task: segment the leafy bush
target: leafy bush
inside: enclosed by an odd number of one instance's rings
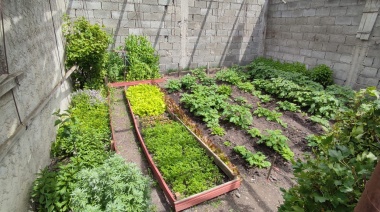
[[[262,116],[266,117],[266,120],[269,121],[274,121],[278,123],[282,126],[286,128],[287,126],[288,125],[279,118],[282,116],[282,113],[276,112],[275,110],[273,111],[270,110],[260,106],[253,112],[253,114],[259,116],[257,117],[262,117]]]
[[[225,69],[217,72],[215,76],[216,79],[221,81],[230,83],[231,84],[236,85],[246,80],[248,76],[247,75],[247,74],[240,70],[240,68],[235,66],[228,69]]]
[[[265,168],[271,166],[271,164],[270,162],[265,160],[266,158],[266,157],[263,153],[259,152],[253,153],[248,150],[245,146],[237,146],[233,148],[233,150],[241,155],[246,161],[250,166],[256,166],[259,168]]]
[[[253,118],[251,113],[249,109],[243,106],[237,105],[227,104],[224,108],[223,112],[222,113],[222,119],[226,120],[236,125],[242,127],[240,128],[246,129],[252,124]]]
[[[217,92],[218,93],[222,95],[230,96],[232,94],[232,90],[231,86],[227,85],[220,85],[219,87],[218,85]]]
[[[278,109],[282,109],[280,110],[295,112],[300,111],[300,107],[298,106],[294,103],[293,103],[286,101],[279,101],[275,104],[278,104]]]
[[[217,166],[213,162],[211,158],[207,156],[206,152],[195,139],[186,129],[184,126],[176,122],[165,124],[158,123],[154,127],[146,128],[142,130],[145,142],[157,166],[160,170],[165,180],[174,192],[178,194],[182,198],[204,191],[213,187],[220,183],[222,179],[222,177]]]
[[[222,111],[226,104],[228,97],[226,94],[222,94],[218,93],[219,87],[216,85],[211,86],[207,86],[197,85],[191,91],[191,93],[186,93],[182,95],[180,101],[185,104],[185,107],[189,108],[190,112],[194,112],[195,115],[203,117],[203,122],[204,120],[209,128],[219,126],[219,120],[220,116],[219,111]]]
[[[72,191],[75,189],[74,183],[78,180],[77,176],[77,172],[84,168],[92,168],[101,165],[109,156],[108,149],[109,151],[110,135],[108,107],[105,100],[98,91],[91,90],[85,90],[74,93],[72,97],[72,101],[68,111],[64,113],[59,113],[59,111],[55,113],[59,118],[56,122],[59,126],[57,137],[55,142],[53,143],[51,152],[56,161],[61,161],[49,168],[45,168],[38,176],[33,184],[32,195],[32,199],[37,205],[38,211],[70,211],[69,205]]]
[[[131,81],[147,79],[155,79],[160,77],[159,70],[159,57],[156,53],[150,42],[143,36],[129,35],[125,40],[125,49],[127,53],[127,58],[128,62],[127,67],[127,73],[126,80]]]
[[[262,144],[260,143],[265,143],[266,146],[270,147],[277,152],[281,154],[282,157],[289,161],[293,160],[294,154],[289,147],[287,143],[288,139],[286,136],[282,135],[282,134],[281,130],[266,130],[267,134],[266,135],[262,135],[260,140],[256,143]]]
[[[74,65],[79,65],[79,71],[74,72],[71,76],[73,80],[75,89],[83,89],[84,87],[91,88],[99,88],[102,84],[104,73],[102,73],[102,65],[106,52],[106,50],[111,41],[110,37],[98,24],[92,25],[83,17],[81,17],[72,22],[70,20],[66,15],[64,19],[65,22],[63,26],[63,33],[66,39],[66,44],[65,48],[66,56],[66,67],[70,68]]]
[[[124,79],[124,71],[126,67],[124,63],[123,58],[120,57],[118,53],[114,52],[110,52],[112,53],[108,53],[106,57],[105,68],[107,72],[107,76],[109,81],[112,82],[123,81]]]
[[[166,106],[164,100],[164,95],[159,88],[153,85],[142,84],[138,85],[129,87],[126,91],[126,95],[130,102],[134,113],[137,115],[142,117],[147,116],[157,116],[162,114],[165,112]]]
[[[183,88],[187,90],[192,88],[193,87],[197,84],[196,80],[197,80],[195,76],[190,76],[192,75],[188,74],[184,76],[183,76],[180,81],[181,81],[181,84]]]
[[[247,131],[248,134],[253,138],[257,137],[261,137],[262,136],[260,130],[254,127],[248,130]]]
[[[379,93],[374,86],[356,93],[352,109],[340,112],[336,115],[336,122],[329,132],[322,137],[313,138],[314,145],[318,145],[318,148],[314,148],[314,156],[307,156],[305,161],[298,160],[294,165],[294,173],[297,180],[297,185],[287,191],[283,190],[285,200],[278,211],[353,211],[364,189],[366,182],[373,171],[377,161],[376,155],[380,155],[380,144],[378,141],[380,134],[378,123],[380,123],[380,104]]]
[[[310,78],[314,81],[319,83],[325,87],[326,87],[333,84],[333,71],[326,65],[322,64],[315,67],[311,70],[311,73]]]
[[[276,61],[270,58],[259,57],[253,62],[256,63],[260,63],[264,65],[272,68],[275,69],[287,72],[299,73],[303,75],[308,76],[309,74],[305,65],[306,64],[298,63],[300,62],[291,63]]]
[[[174,79],[170,79],[165,86],[165,89],[170,93],[176,92],[181,90],[182,85],[180,80]]]
[[[73,211],[118,211],[122,212],[127,211],[139,211],[143,212],[148,211],[150,204],[150,186],[149,179],[143,176],[140,170],[136,166],[135,164],[126,164],[124,160],[121,156],[115,155],[104,161],[103,165],[90,169],[82,169],[78,174],[77,180],[75,183],[75,188],[72,193],[70,205]]]
[[[211,129],[211,134],[221,136],[225,135],[225,131],[224,128],[223,128],[219,126],[212,126]]]
[[[250,93],[251,92],[254,90],[254,87],[252,83],[250,82],[239,82],[237,85],[238,88],[243,91],[246,92]]]

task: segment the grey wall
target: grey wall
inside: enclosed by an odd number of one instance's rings
[[[378,16],[373,30],[368,41],[362,41],[356,37],[366,0],[286,0],[286,4],[281,0],[270,0],[265,44],[266,56],[286,61],[306,63],[310,68],[318,64],[325,64],[331,67],[334,71],[334,76],[336,83],[353,87],[357,89],[368,86],[376,86],[380,88],[379,82],[380,78],[380,16]],[[379,6],[380,8],[380,1],[377,1]]]
[[[103,24],[112,33],[116,41],[114,46],[124,45],[124,40],[128,34],[147,35],[161,57],[160,62],[162,71],[169,69],[177,69],[179,63],[182,68],[190,67],[194,68],[207,65],[214,66],[229,66],[233,64],[246,64],[252,61],[254,57],[258,55],[258,50],[263,38],[261,21],[263,0],[145,0],[66,0],[69,16],[74,17],[84,16],[94,23]]]
[[[48,95],[55,85],[61,80],[64,73],[63,62],[63,46],[61,34],[61,18],[65,11],[65,4],[58,0],[2,0],[5,43],[8,66],[8,74],[24,71],[24,77],[13,90],[0,97],[0,152],[3,154],[5,150],[2,145],[13,135],[20,122],[17,112],[18,110],[21,120],[25,120],[36,109],[44,97]],[[49,164],[50,145],[56,134],[52,113],[59,108],[63,109],[67,108],[68,96],[71,90],[67,82],[62,84],[53,97],[34,119],[27,123],[23,123],[26,130],[18,134],[19,138],[12,141],[12,147],[5,154],[0,156],[0,199],[0,211],[28,211],[28,206],[30,189],[37,172]],[[4,45],[1,44],[1,67],[5,68],[4,59]],[[6,72],[3,68],[1,74]],[[2,35],[0,42],[3,43]]]

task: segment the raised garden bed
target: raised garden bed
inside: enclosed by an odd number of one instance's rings
[[[167,106],[166,112],[172,121],[179,123],[183,128],[199,145],[206,154],[225,175],[225,179],[222,184],[214,186],[204,191],[191,195],[175,194],[169,187],[168,182],[165,182],[162,172],[158,168],[152,157],[151,152],[149,152],[143,136],[141,132],[141,119],[135,115],[134,111],[128,98],[127,99],[128,106],[132,115],[134,124],[136,130],[137,136],[140,140],[142,149],[152,170],[153,174],[168,200],[175,211],[180,211],[228,192],[233,190],[239,187],[241,182],[237,171],[220,150],[219,150],[204,138],[200,132],[196,127],[185,115],[177,105],[167,97],[165,97],[165,103]],[[141,81],[139,82],[133,82],[132,85],[151,83],[150,81]]]

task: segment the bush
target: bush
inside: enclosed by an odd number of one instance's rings
[[[125,40],[125,49],[127,52],[127,58],[128,62],[127,67],[127,73],[126,80],[131,81],[147,79],[155,79],[160,77],[159,70],[159,56],[155,54],[155,51],[151,44],[147,39],[147,38],[143,36],[129,35]]]
[[[124,63],[124,62],[123,58],[119,56],[119,54],[115,52],[110,52],[112,53],[108,53],[106,57],[105,68],[107,72],[107,76],[109,81],[112,82],[123,81],[124,79],[124,71],[126,67]]]
[[[72,193],[71,202],[71,207],[73,211],[117,211],[121,212],[128,211],[139,211],[143,212],[148,211],[150,204],[150,186],[149,179],[143,176],[141,172],[135,165],[130,163],[126,164],[123,158],[117,155],[114,155],[106,160],[103,165],[92,169],[83,169],[78,174],[78,179],[75,185],[75,189]]]
[[[39,211],[70,211],[69,203],[71,197],[71,193],[75,187],[73,184],[78,180],[77,173],[84,168],[92,168],[101,165],[109,156],[108,150],[110,145],[110,134],[108,108],[105,99],[101,96],[99,92],[92,90],[86,90],[84,91],[79,91],[73,94],[72,101],[69,110],[63,113],[58,112],[54,113],[60,118],[55,122],[59,127],[56,140],[52,145],[51,154],[55,157],[53,161],[61,161],[56,164],[44,169],[38,176],[33,184],[32,195],[32,199],[37,205]]]
[[[380,104],[379,93],[374,86],[356,93],[352,109],[341,112],[337,114],[336,121],[330,132],[323,136],[318,136],[313,138],[314,154],[313,156],[307,156],[305,161],[298,160],[294,165],[294,174],[298,183],[292,188],[284,192],[284,202],[279,209],[279,211],[353,211],[356,204],[364,189],[365,185],[374,169],[377,162],[376,155],[380,155],[380,143],[377,141],[380,135],[379,127],[380,119]]]
[[[75,71],[71,76],[74,84],[74,88],[78,89],[89,88],[99,88],[102,84],[102,80],[106,73],[102,73],[102,68],[101,66],[105,57],[107,47],[111,42],[110,36],[97,24],[93,25],[88,22],[84,17],[79,18],[71,23],[70,18],[64,17],[65,22],[63,26],[63,33],[66,39],[66,59],[65,63],[67,68],[71,68],[74,64],[79,66],[79,71]]]
[[[322,64],[315,67],[311,70],[311,76],[310,76],[312,80],[319,83],[325,87],[325,89],[328,85],[332,85],[333,83],[333,75],[332,77],[333,71],[326,65]]]

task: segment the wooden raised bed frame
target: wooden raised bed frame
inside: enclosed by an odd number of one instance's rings
[[[149,153],[139,129],[138,121],[136,119],[131,106],[129,100],[127,99],[128,106],[131,114],[137,135],[144,153],[155,177],[168,200],[170,204],[174,209],[176,211],[181,211],[188,208],[226,193],[235,189],[240,188],[241,180],[238,175],[234,175],[233,171],[202,141],[199,137],[186,126],[172,111],[168,110],[167,111],[172,117],[174,119],[184,125],[189,132],[194,136],[201,146],[205,149],[208,156],[212,157],[215,163],[228,177],[230,181],[207,190],[180,200],[176,200],[174,196],[162,176],[162,175],[156,166],[152,158]],[[149,80],[110,84],[109,87],[125,87],[125,90],[129,86],[141,84],[148,84],[162,82],[166,79],[159,79],[157,80]]]

